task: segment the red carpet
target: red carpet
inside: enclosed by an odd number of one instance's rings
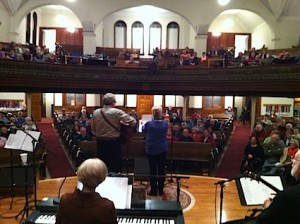
[[[235,129],[233,133],[226,152],[220,165],[217,171],[215,176],[218,177],[226,178],[231,179],[239,175],[240,173],[240,167],[243,155],[244,149],[246,145],[248,142],[250,134],[250,125],[245,125],[235,124]]]
[[[37,125],[45,142],[46,142],[45,146],[47,153],[47,167],[50,174],[51,178],[55,178],[69,176],[74,176],[75,174],[74,170],[70,164],[68,159],[58,139],[56,132],[57,131],[53,128],[51,123],[47,122],[48,123],[38,123]]]

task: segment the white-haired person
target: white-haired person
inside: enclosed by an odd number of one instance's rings
[[[147,193],[152,196],[163,195],[164,182],[165,178],[165,168],[167,149],[168,146],[167,139],[168,124],[163,118],[162,106],[153,106],[151,110],[153,118],[145,124],[143,130],[146,135],[146,152],[148,157],[150,173],[150,182],[151,190]]]
[[[93,159],[88,159],[83,162],[78,169],[77,174],[78,181],[82,183],[83,187],[81,191],[77,188],[73,193],[66,193],[61,197],[58,209],[56,216],[56,224],[92,224],[96,223],[107,224],[116,224],[117,220],[115,207],[113,202],[106,198],[101,197],[99,193],[95,192],[96,187],[100,184],[105,180],[108,173],[107,167],[103,161],[97,158],[91,158]]]
[[[300,202],[299,204],[300,198],[300,184],[299,186],[300,176],[300,151],[298,151],[292,160],[292,165],[291,174],[295,179],[298,183],[294,186],[284,190],[277,193],[275,197],[267,199],[264,203],[264,209],[257,219],[255,223],[264,224],[270,224],[268,223],[277,224],[292,224],[299,223],[300,217]]]

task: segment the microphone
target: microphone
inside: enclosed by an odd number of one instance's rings
[[[59,188],[58,195],[58,197],[53,198],[53,203],[55,204],[59,204],[60,202],[60,193],[63,186],[66,180],[66,179],[69,175],[71,171],[71,169],[69,169],[68,172],[64,178]]]

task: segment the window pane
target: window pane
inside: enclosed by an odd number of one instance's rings
[[[132,48],[140,49],[140,54],[144,54],[144,28],[142,23],[138,22],[137,22],[133,24],[132,29]]]

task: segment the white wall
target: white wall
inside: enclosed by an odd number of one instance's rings
[[[252,33],[252,47],[254,47],[257,49],[263,48],[261,47],[264,45],[269,49],[274,49],[274,41],[272,41],[272,37],[273,35],[269,27],[266,23],[264,23],[257,27],[256,27]]]
[[[261,115],[267,114],[266,113],[266,109],[264,105],[267,104],[288,104],[292,107],[290,107],[290,112],[288,113],[276,113],[277,116],[292,117],[293,117],[294,109],[294,98],[290,98],[272,97],[262,97],[261,100]]]
[[[1,22],[0,27],[0,41],[3,42],[10,42],[9,35],[9,17],[6,11],[1,8],[0,9],[0,24]]]
[[[15,92],[0,92],[0,99],[3,100],[7,99],[10,100],[14,99],[19,100],[24,100],[25,103],[26,96],[25,93]]]

